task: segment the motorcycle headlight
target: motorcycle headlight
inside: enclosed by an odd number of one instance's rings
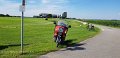
[[[61,28],[59,28],[59,32],[63,32],[63,29]]]

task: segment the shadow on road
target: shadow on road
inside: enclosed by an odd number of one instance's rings
[[[73,51],[78,50],[85,50],[85,48],[81,47],[69,47],[65,49],[68,50]]]
[[[76,40],[75,39],[73,40],[67,40],[61,45],[66,45],[67,46],[65,50],[61,50],[63,51],[70,50],[70,51],[81,50],[85,50],[86,48],[80,46],[86,45],[85,44],[87,43],[82,43],[76,44],[78,43],[74,43],[72,42]]]

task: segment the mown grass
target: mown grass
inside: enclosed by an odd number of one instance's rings
[[[25,53],[24,55],[20,55],[20,18],[16,17],[0,17],[0,58],[34,58],[40,55],[47,53],[51,51],[55,51],[60,49],[61,48],[56,48],[56,43],[54,43],[53,39],[54,25],[52,21],[57,20],[59,19],[52,19],[46,20],[39,18],[25,18],[24,23],[25,27],[24,25],[24,53]],[[79,43],[81,41],[86,40],[86,39],[94,36],[99,33],[100,30],[97,28],[96,27],[96,31],[89,31],[86,29],[86,25],[81,24],[81,23],[76,20],[65,20],[69,22],[69,24],[73,27],[71,28],[70,28],[67,35],[66,40],[72,40],[71,44],[72,43]]]

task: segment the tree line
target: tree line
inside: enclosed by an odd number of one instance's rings
[[[21,17],[19,16],[12,16],[8,14],[0,14],[0,17]]]

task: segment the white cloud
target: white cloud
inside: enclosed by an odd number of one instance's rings
[[[40,1],[44,4],[49,4],[47,3],[53,4],[57,4],[61,3],[61,4],[70,2],[67,0],[42,0]]]
[[[34,0],[29,0],[29,3],[32,4],[36,3],[36,1]]]
[[[66,0],[58,0],[57,3],[68,3],[70,1]]]
[[[66,11],[66,7],[65,4],[67,4],[68,3],[68,0],[39,0],[39,2],[37,2],[37,3],[41,2],[40,4],[37,5],[28,5],[25,14],[26,16],[33,16],[33,15],[37,15],[41,13],[52,13],[52,14],[61,14],[62,12]],[[43,3],[41,4],[41,3]],[[63,7],[64,6],[64,7]]]
[[[42,3],[45,4],[49,3],[51,0],[41,0]]]
[[[61,11],[61,6],[53,5],[49,5],[51,6],[38,7],[33,7],[29,9],[28,8],[30,7],[27,8],[25,14],[26,16],[30,16],[37,15],[41,13],[46,13],[59,14],[63,11]]]
[[[66,8],[64,4],[67,4],[68,2],[68,0],[27,0],[26,3],[27,1],[26,7],[25,16],[30,16],[37,15],[41,13],[47,13],[60,14],[64,11],[66,11]],[[21,4],[21,2],[16,2],[18,3],[8,0],[0,0],[0,13],[4,14],[17,15],[21,15],[21,13],[19,11],[19,7]]]
[[[5,14],[18,15],[18,13],[17,13],[19,10],[19,5],[21,4],[17,3],[13,3],[9,1],[5,0],[0,0],[0,5],[1,3],[0,8],[0,13]]]

